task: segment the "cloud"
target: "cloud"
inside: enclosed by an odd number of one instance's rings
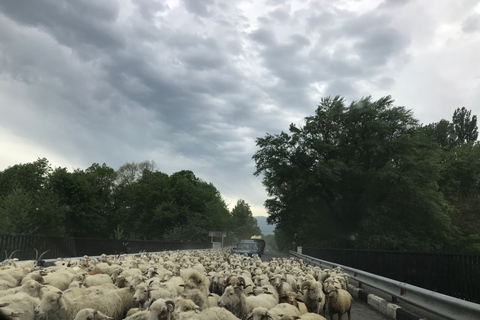
[[[474,108],[478,98],[480,73],[474,53],[479,51],[478,12],[476,1],[438,3],[435,7],[416,1],[273,1],[223,0],[197,1],[189,0],[93,1],[0,1],[0,138],[15,153],[0,157],[0,170],[10,165],[32,161],[44,156],[57,166],[88,168],[93,162],[104,163],[116,169],[125,162],[155,160],[160,171],[170,174],[183,169],[192,170],[198,177],[215,185],[234,205],[239,198],[247,201],[258,215],[267,215],[260,209],[267,197],[259,177],[253,177],[255,138],[288,130],[289,123],[302,124],[305,117],[313,113],[321,97],[327,95],[341,95],[353,101],[370,94],[375,98],[389,94],[400,104],[412,109],[425,122],[449,119],[455,107]]]

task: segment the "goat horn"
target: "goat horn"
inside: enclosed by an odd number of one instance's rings
[[[45,251],[42,253],[41,254],[38,258],[37,261],[40,261],[43,256],[48,252],[51,250],[46,250],[48,251]]]
[[[12,259],[12,255],[13,256],[15,252],[20,251],[18,250],[14,250],[10,255],[8,258],[8,259]]]

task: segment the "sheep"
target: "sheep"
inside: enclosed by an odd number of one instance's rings
[[[172,290],[159,289],[157,290],[152,290],[144,283],[137,285],[133,298],[134,303],[139,305],[140,309],[143,309],[145,302],[151,299],[155,300],[159,298],[174,298],[176,295],[176,291]]]
[[[23,314],[25,312],[10,309],[6,306],[8,306],[8,303],[2,303],[4,304],[0,304],[0,319],[3,320],[17,320],[19,316]]]
[[[211,293],[215,293],[219,295],[223,294],[223,289],[224,291],[225,286],[222,280],[222,276],[218,272],[212,271],[208,273],[208,276],[210,280],[210,285],[209,290]]]
[[[40,303],[35,310],[38,319],[59,320],[72,319],[81,309],[88,308],[92,308],[116,319],[118,319],[131,307],[132,293],[129,288],[123,288],[121,289],[113,290],[106,292],[100,292],[79,297],[72,299],[67,297],[60,291],[50,291],[45,293]]]
[[[70,288],[64,291],[63,292],[64,297],[67,297],[72,299],[81,296],[88,295],[90,292],[85,288]]]
[[[47,275],[48,273],[42,270],[38,270],[38,271],[31,272],[24,276],[21,281],[20,284],[23,285],[26,281],[33,280],[43,284],[45,283],[43,276]]]
[[[190,311],[178,314],[178,320],[240,320],[235,315],[226,309],[219,307],[213,307],[207,309],[197,314],[195,311]]]
[[[213,307],[218,305],[218,300],[220,299],[220,295],[214,293],[210,293],[207,297],[207,306],[208,308]]]
[[[199,306],[194,303],[195,302],[190,299],[186,299],[182,298],[175,303],[175,312],[178,314],[189,311],[199,311]]]
[[[184,290],[185,281],[181,277],[177,276],[172,276],[168,279],[164,279],[167,281],[163,282],[163,283],[170,288],[172,288],[176,290],[177,291],[177,295],[180,295]]]
[[[268,320],[272,318],[268,312],[268,309],[263,307],[256,307],[258,308],[254,308],[247,318],[247,320]]]
[[[309,312],[314,313],[320,313],[321,309],[325,311],[326,298],[323,289],[322,283],[314,280],[308,280],[303,282],[301,286],[302,291],[304,296],[304,302]]]
[[[275,274],[269,278],[270,282],[272,286],[274,286],[279,296],[287,292],[293,291],[293,290],[290,284],[286,282],[286,280],[282,275],[278,274]]]
[[[48,274],[43,277],[46,285],[47,284],[48,284],[57,288],[63,291],[67,289],[70,283],[72,282],[74,275],[72,272],[65,270],[61,270]]]
[[[274,320],[283,319],[284,316],[288,316],[292,319],[299,316],[300,314],[297,308],[287,303],[281,303],[270,309],[262,307],[258,307],[253,309],[247,320]]]
[[[190,289],[186,289],[180,296],[185,299],[190,299],[195,302],[195,304],[200,308],[198,309],[202,311],[205,310],[208,306],[208,295],[207,295],[202,291],[198,289],[194,288]]]
[[[97,274],[85,276],[84,285],[87,287],[102,285],[107,283],[112,284],[113,284],[113,282],[111,278],[108,274],[103,273],[99,273]]]
[[[253,280],[254,285],[259,286],[270,285],[270,282],[268,277],[266,274],[263,274],[259,275],[254,275],[256,276],[252,277],[252,282]]]
[[[96,293],[102,291],[115,290],[119,288],[112,283],[104,283],[106,284],[96,286],[92,286],[87,288],[84,288],[90,293]]]
[[[295,277],[291,274],[287,273],[283,273],[283,280],[284,278],[286,283],[287,282],[291,287],[293,292],[294,291],[298,291],[300,286],[299,286]]]
[[[300,313],[298,309],[294,306],[290,304],[286,303],[281,303],[279,304],[278,304],[274,307],[268,310],[268,316],[274,320],[280,319],[283,315],[296,316],[300,316]]]
[[[176,318],[175,309],[175,304],[172,300],[158,299],[152,303],[149,310],[140,311],[124,319],[125,320],[172,320]]]
[[[87,308],[80,310],[76,315],[74,319],[75,320],[99,320],[108,319],[112,319],[114,318],[105,315],[99,311],[95,310],[91,308]]]
[[[333,315],[338,313],[338,320],[342,319],[343,314],[347,313],[349,320],[351,319],[351,310],[353,299],[350,293],[346,290],[337,288],[331,284],[327,289],[328,303],[327,302],[328,307],[328,311],[331,320],[333,320]]]
[[[232,312],[236,316],[241,319],[245,319],[252,310],[257,307],[265,307],[269,309],[277,305],[277,300],[271,295],[265,294],[261,294],[257,296],[246,296],[244,293],[242,288],[238,286],[235,287],[231,286],[227,286],[224,293],[218,301],[218,306],[223,307]]]
[[[17,313],[20,312],[22,313],[17,315],[17,319],[22,320],[34,320],[34,311],[36,306],[40,303],[40,299],[31,296],[26,293],[20,292],[15,294],[14,294],[3,297],[0,300],[0,304],[7,304],[9,309]]]
[[[187,268],[188,272],[186,270],[183,277],[182,277],[185,281],[184,288],[197,288],[208,296],[209,292],[210,280],[203,274],[197,270],[195,269],[188,269]]]
[[[288,292],[279,297],[279,302],[282,303],[288,303],[295,306],[299,310],[301,315],[302,315],[309,312],[308,311],[307,307],[304,302],[300,299],[299,298],[299,293],[292,292]]]
[[[0,297],[3,297],[9,295],[14,294],[18,292],[23,292],[28,294],[33,297],[41,298],[43,285],[33,280],[27,280],[23,285],[6,290],[2,291],[0,291]]]
[[[328,286],[333,285],[335,287],[342,289],[342,284],[334,277],[329,277],[324,281],[323,286],[324,291],[326,291],[328,287]]]
[[[307,313],[300,316],[293,316],[287,315],[283,315],[277,320],[325,320],[327,319],[318,314],[314,313]]]
[[[2,272],[4,273],[0,273],[0,290],[5,290],[16,287],[18,283],[18,281],[10,275],[8,273]],[[2,270],[0,271],[4,271],[6,270]]]

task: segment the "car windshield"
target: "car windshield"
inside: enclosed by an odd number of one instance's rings
[[[253,243],[240,243],[237,247],[237,249],[244,250],[256,250],[257,248],[257,246]]]

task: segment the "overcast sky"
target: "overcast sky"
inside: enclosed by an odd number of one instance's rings
[[[94,163],[105,164],[115,169],[127,162],[155,161],[159,171],[169,174],[182,170],[192,170],[197,177],[214,185],[232,208],[239,198],[249,203],[254,215],[267,215],[263,205],[267,195],[259,177],[254,177],[255,138],[287,131],[290,123],[302,124],[305,117],[313,114],[321,97],[340,95],[351,101],[369,95],[376,99],[390,94],[397,104],[413,110],[414,116],[425,124],[451,118],[455,109],[463,106],[480,116],[480,1],[456,0],[389,1],[305,0],[175,0],[0,0],[0,169],[46,157],[54,167],[86,169]]]

